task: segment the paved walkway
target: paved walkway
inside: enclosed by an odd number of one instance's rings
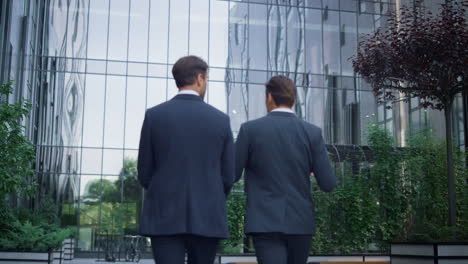
[[[364,263],[373,264],[389,264],[390,262],[389,257],[373,257],[372,259],[368,259],[366,262],[362,262],[362,258],[358,257],[309,257],[309,263],[315,263],[338,264]],[[126,262],[122,261],[118,262],[114,262],[96,261],[96,259],[74,259],[70,262],[63,263],[66,264],[136,264],[135,262]],[[256,263],[255,257],[223,257],[221,264],[234,263]],[[152,259],[142,259],[138,264],[155,264]],[[216,261],[215,264],[219,264]]]

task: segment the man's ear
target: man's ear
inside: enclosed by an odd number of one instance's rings
[[[274,100],[271,93],[269,92],[267,92],[267,101],[270,103],[274,103]]]
[[[201,74],[198,74],[196,78],[197,86],[201,86],[201,84],[203,80],[203,74],[199,73]]]

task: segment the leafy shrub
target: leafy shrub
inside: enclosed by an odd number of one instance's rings
[[[423,130],[416,136],[411,137],[405,150],[403,167],[404,172],[407,176],[411,194],[409,197],[409,202],[411,206],[408,219],[406,225],[405,235],[397,240],[419,242],[424,241],[428,242],[439,241],[466,241],[468,236],[467,228],[468,224],[467,213],[468,204],[467,187],[468,174],[465,163],[466,154],[462,152],[455,146],[453,147],[454,157],[454,170],[456,182],[456,191],[458,222],[456,227],[447,227],[448,211],[448,195],[446,171],[446,142],[435,138],[430,130]]]
[[[11,224],[10,229],[5,231],[0,238],[0,245],[3,250],[35,251],[47,251],[53,249],[60,248],[63,242],[66,238],[70,237],[73,232],[71,229],[61,229],[57,226],[51,225],[34,225],[29,221],[21,222],[17,220]]]
[[[0,199],[5,199],[7,195],[15,195],[20,194],[31,195],[34,191],[35,183],[32,177],[33,173],[32,164],[35,159],[34,149],[32,145],[23,134],[25,128],[20,121],[24,119],[28,114],[31,108],[29,103],[21,101],[17,103],[11,104],[1,101],[2,98],[7,99],[9,95],[13,92],[12,81],[0,86],[0,173],[1,177],[0,182]]]
[[[0,86],[0,250],[42,251],[46,251],[60,247],[64,239],[68,237],[73,233],[71,229],[63,229],[59,228],[55,204],[51,199],[43,198],[38,207],[34,210],[27,208],[12,208],[9,203],[9,198],[31,198],[36,190],[36,184],[33,177],[34,173],[32,166],[35,159],[34,148],[24,134],[24,127],[21,122],[29,113],[31,107],[29,103],[22,101],[12,104],[8,103],[8,96],[13,92],[12,81]]]
[[[66,229],[60,228],[55,211],[55,205],[49,199],[45,199],[36,210],[31,210],[24,208],[19,208],[11,209],[5,202],[1,205],[0,210],[2,217],[0,220],[0,250],[36,251],[46,251],[53,249],[60,248],[63,241],[74,234],[75,230],[70,228]]]
[[[228,220],[230,236],[230,240],[223,240],[221,244],[222,251],[227,254],[231,254],[240,253],[241,249],[244,245],[243,244],[244,233],[245,211],[245,195],[243,192],[243,187],[242,182],[235,184],[232,192],[229,196],[227,202]]]
[[[466,155],[454,146],[454,161],[456,181],[456,191],[458,222],[455,228],[447,227],[448,209],[448,199],[446,169],[446,151],[445,142],[436,138],[428,131],[423,131],[416,136],[409,137],[406,148],[394,148],[394,140],[390,133],[376,125],[371,125],[368,130],[368,139],[373,157],[371,164],[357,172],[346,170],[336,170],[338,178],[342,180],[331,194],[313,191],[313,195],[316,207],[316,218],[317,232],[313,240],[312,252],[316,254],[345,254],[367,252],[375,242],[379,250],[387,250],[390,242],[395,241],[431,242],[458,241],[468,241],[468,172],[466,168]]]
[[[358,175],[346,175],[343,180],[331,194],[318,191],[313,192],[314,201],[316,205],[316,218],[317,232],[313,239],[313,245],[312,252],[318,254],[322,253],[337,254],[347,254],[366,251],[370,242],[374,238],[376,226],[377,206],[375,198],[369,194],[370,189],[370,185],[366,176]]]

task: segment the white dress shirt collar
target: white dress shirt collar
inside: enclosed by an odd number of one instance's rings
[[[270,112],[283,112],[295,114],[295,113],[292,109],[283,107],[278,108],[274,109]]]
[[[191,95],[200,96],[196,91],[192,90],[182,90],[178,92],[178,95]]]

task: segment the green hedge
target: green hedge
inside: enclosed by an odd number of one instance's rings
[[[339,180],[337,188],[331,193],[318,192],[315,181],[312,193],[316,208],[317,234],[313,237],[312,254],[348,254],[375,251],[387,251],[390,241],[468,241],[468,200],[467,183],[468,175],[465,163],[466,155],[454,147],[455,155],[456,191],[458,222],[456,228],[447,228],[448,210],[445,142],[434,137],[429,130],[423,131],[416,136],[410,137],[405,148],[394,148],[394,139],[389,132],[376,125],[371,125],[368,130],[368,140],[373,156],[372,163],[363,158],[357,167],[346,160],[340,163],[335,163],[335,171]],[[223,243],[222,252],[227,253],[239,253],[243,246],[243,231],[245,207],[245,197],[240,183],[228,200],[228,216],[231,234],[231,239]]]

